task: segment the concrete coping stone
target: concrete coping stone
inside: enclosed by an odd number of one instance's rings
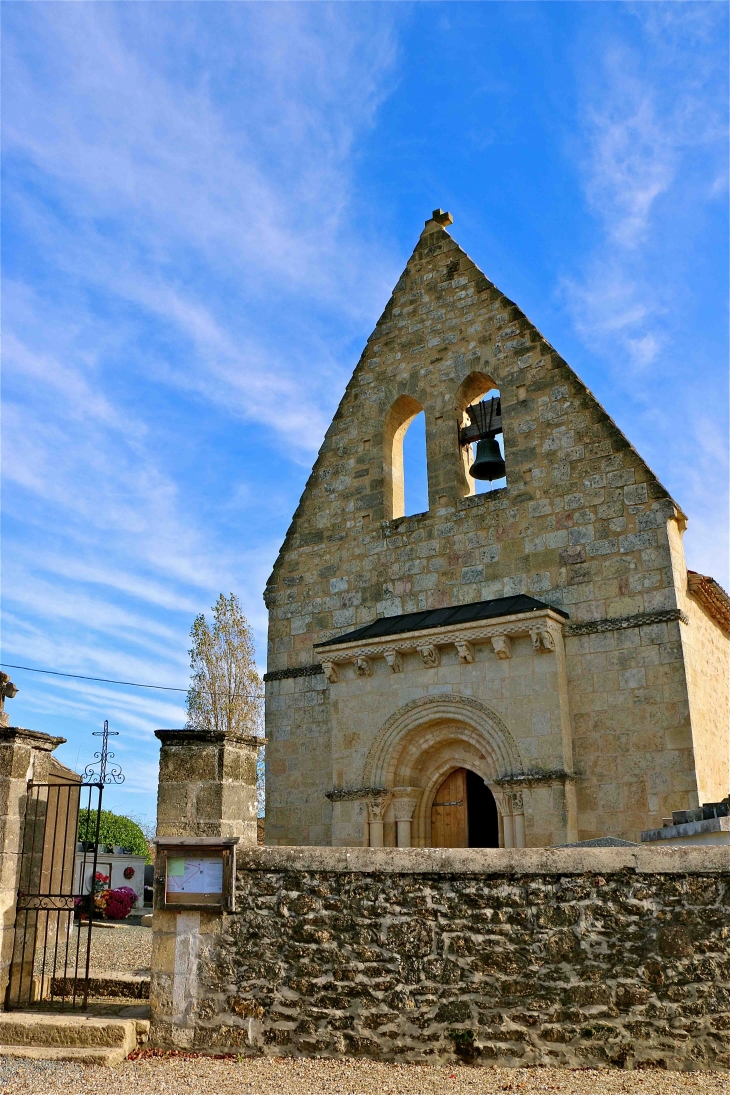
[[[182,728],[161,728],[154,731],[156,737],[161,741],[163,746],[183,746],[213,744],[225,744],[253,746],[258,748],[266,744],[266,737],[243,733],[235,730],[222,730],[184,727]]]
[[[582,841],[572,842],[553,846],[561,848],[588,847],[637,847],[637,842],[611,836],[605,836]]]
[[[230,846],[237,845],[240,839],[238,836],[204,837],[197,837],[183,836],[179,837],[171,836],[158,837],[152,842],[159,847],[211,847]]]
[[[20,740],[34,747],[47,751],[54,751],[60,744],[65,744],[67,739],[42,732],[16,726],[0,726],[0,744]]]
[[[318,872],[375,874],[496,875],[579,875],[588,873],[613,874],[627,871],[648,874],[730,874],[730,846],[637,846],[631,847],[598,847],[499,849],[377,848],[256,846],[240,846],[237,850],[237,870],[256,872]]]
[[[708,833],[730,831],[730,816],[665,826],[659,829],[641,831],[641,838],[643,842],[651,842],[671,839],[680,837],[697,836]]]

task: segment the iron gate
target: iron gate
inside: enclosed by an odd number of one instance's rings
[[[13,950],[6,1001],[7,1008],[48,1006],[86,1008],[88,1001],[92,927],[96,911],[94,900],[103,791],[108,783],[120,783],[125,779],[117,765],[106,771],[115,754],[108,752],[108,737],[115,734],[104,721],[104,730],[94,734],[103,738],[101,750],[94,754],[95,762],[86,768],[81,782],[28,783],[20,861]],[[78,865],[76,854],[78,846],[82,849]]]

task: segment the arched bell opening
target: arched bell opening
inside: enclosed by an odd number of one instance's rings
[[[456,409],[459,422],[459,442],[464,476],[463,487],[465,496],[483,493],[506,486],[506,469],[502,431],[500,393],[494,380],[485,373],[475,371],[463,381],[457,392]]]

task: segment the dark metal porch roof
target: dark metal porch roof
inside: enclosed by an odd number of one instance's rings
[[[491,600],[475,602],[459,606],[435,609],[380,618],[369,624],[321,643],[315,644],[317,648],[354,641],[384,637],[408,632],[462,624],[475,621],[520,614],[526,614],[551,608],[557,613],[567,619],[569,614],[525,594]]]

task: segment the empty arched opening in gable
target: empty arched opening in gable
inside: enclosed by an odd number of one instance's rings
[[[498,398],[500,394],[496,382],[486,373],[475,371],[465,378],[457,391],[456,400],[456,410],[460,429],[470,425],[471,420],[467,412],[467,407],[483,401]],[[490,481],[473,478],[468,472],[474,461],[476,453],[476,442],[471,442],[460,446],[460,451],[464,476],[464,495],[472,495],[496,489],[506,485],[506,477]],[[504,461],[504,448],[503,437],[500,432],[496,437],[496,441]]]
[[[387,414],[384,425],[383,458],[385,507],[386,517],[392,519],[427,510],[428,504],[425,429],[425,417],[422,406],[411,396],[403,393],[393,404]],[[404,445],[407,433],[409,437],[408,443]]]
[[[425,512],[429,510],[425,412],[421,411],[410,423],[404,436],[403,443],[404,491],[404,516]]]

